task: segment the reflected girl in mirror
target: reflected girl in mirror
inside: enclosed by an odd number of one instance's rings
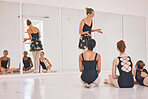
[[[33,66],[32,59],[26,55],[28,55],[28,53],[29,52],[25,51],[24,51],[23,55],[24,53],[23,61],[24,67],[23,68],[23,72],[33,72],[33,69],[31,69]]]
[[[24,38],[24,42],[28,41],[26,40],[31,40],[30,49],[30,50],[32,53],[34,60],[35,73],[38,73],[39,71],[39,55],[41,50],[43,50],[43,48],[42,44],[40,40],[41,35],[39,29],[36,27],[32,26],[32,22],[31,21],[27,19],[27,26],[30,28],[27,30],[28,36],[29,34],[29,38]]]
[[[43,50],[40,54],[40,59],[39,57],[40,61],[40,64],[39,70],[40,72],[42,66],[42,72],[44,73],[53,72],[57,72],[55,71],[51,71],[52,64],[50,63],[48,59],[44,57],[45,52],[44,54]]]
[[[81,20],[83,21],[80,22],[79,29],[79,34],[81,35],[80,38],[79,44],[79,48],[85,50],[86,48],[86,42],[92,38],[91,35],[92,37],[91,32],[93,32],[104,33],[100,30],[102,29],[92,29],[93,22],[92,18],[94,17],[94,10],[91,8],[86,8],[86,11],[87,17]]]
[[[4,50],[3,53],[3,55],[0,59],[0,66],[1,70],[0,71],[2,71],[4,73],[13,73],[15,70],[15,68],[10,68],[10,59],[11,58],[7,57],[8,53],[8,50]]]

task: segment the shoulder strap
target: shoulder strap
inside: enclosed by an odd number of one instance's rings
[[[96,53],[94,61],[95,59],[96,61],[97,55],[97,53]]]
[[[83,61],[84,60],[83,53],[81,54],[82,56]]]
[[[91,20],[91,24],[93,22],[92,18]]]
[[[29,28],[32,32],[33,32],[31,28]]]

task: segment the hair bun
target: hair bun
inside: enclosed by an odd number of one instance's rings
[[[86,7],[85,10],[88,10],[90,8]]]
[[[31,25],[31,21],[28,19],[26,20],[27,24],[27,25]]]

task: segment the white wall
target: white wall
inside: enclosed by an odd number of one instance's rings
[[[146,0],[72,0],[74,1],[70,0],[24,0],[21,2],[27,3],[39,4],[55,6],[67,7],[69,8],[84,9],[86,7],[91,7],[93,8],[97,11],[107,12],[114,13],[126,14],[140,16],[146,16],[147,19],[148,16],[147,10],[148,8],[148,1]],[[22,1],[20,0],[3,0],[2,1],[20,2]],[[146,22],[146,24],[148,24],[148,20]],[[146,49],[148,49],[148,46],[146,46]],[[146,56],[147,58],[148,56],[148,52]],[[148,41],[146,38],[147,41],[146,41],[148,45]],[[148,35],[146,35],[147,39],[148,37]],[[148,62],[148,57],[147,59],[147,64]],[[148,27],[145,29],[148,30]],[[148,32],[146,33],[148,34]]]
[[[0,42],[1,40],[0,45],[0,56],[4,55],[3,54],[3,50],[7,49],[9,53],[8,57],[10,57],[11,61],[10,67],[14,67],[18,68],[19,67],[20,53],[20,38],[19,31],[20,33],[19,29],[20,31],[20,25],[18,15],[19,17],[19,12],[20,6],[19,8],[19,3],[14,3],[0,2]]]

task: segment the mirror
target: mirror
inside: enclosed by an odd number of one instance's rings
[[[18,70],[19,66],[20,58],[20,47],[22,47],[18,45],[20,45],[20,19],[18,17],[20,13],[20,8],[19,3],[15,3],[7,2],[0,1],[0,31],[1,29],[0,33],[1,37],[0,35],[0,43],[1,41],[0,46],[1,46],[0,49],[0,57],[2,57],[1,59],[1,63],[3,74],[7,75],[18,74],[20,73],[18,72],[13,72],[14,70],[14,68]],[[7,56],[5,56],[3,58],[3,51],[6,50],[4,54]],[[10,69],[9,67],[9,61],[10,62]],[[7,54],[7,50],[8,52],[8,56],[6,54]],[[8,58],[6,57],[9,57],[9,58]],[[10,61],[9,60],[9,59],[10,58]]]
[[[85,10],[73,9],[72,8],[56,7],[42,5],[30,4],[25,4],[24,2],[22,11],[23,11],[23,38],[29,38],[27,31],[29,29],[30,33],[36,33],[40,32],[41,37],[39,39],[39,43],[41,40],[41,44],[43,47],[43,54],[41,58],[38,57],[36,60],[40,59],[42,64],[50,66],[47,60],[43,60],[46,58],[48,59],[52,66],[49,72],[68,71],[74,71],[74,70],[78,71],[79,67],[78,64],[79,64],[78,60],[79,54],[84,52],[78,48],[79,40],[80,37],[79,32],[79,25],[81,20],[86,17]],[[92,37],[96,40],[97,44],[95,50],[97,52],[101,54],[102,60],[102,70],[111,70],[112,66],[112,62],[114,58],[118,56],[116,45],[117,41],[124,39],[126,43],[127,47],[127,53],[133,57],[134,62],[140,59],[146,61],[146,18],[141,16],[124,15],[118,14],[95,11],[95,15],[93,24],[93,28],[98,28],[102,29],[103,33],[104,34],[92,33]],[[21,48],[20,41],[20,18],[18,17],[20,14],[20,3],[15,3],[0,1],[0,25],[1,31],[0,42],[1,40],[0,46],[1,58],[3,55],[3,51],[8,49],[8,56],[10,59],[10,70],[14,71],[13,74],[19,74],[20,62],[20,56],[24,53],[20,53]],[[40,67],[40,72],[44,73],[44,66],[38,66],[36,62],[30,49],[31,40],[27,40],[27,41],[23,43],[23,51],[27,51],[28,55],[31,59],[33,64],[33,68],[29,71],[24,70],[23,74],[30,73],[34,73],[34,71],[36,66],[38,71]],[[31,22],[32,26],[38,28],[31,31],[26,22],[28,18]],[[12,74],[12,72],[7,72],[4,74]],[[40,56],[40,51],[37,55]],[[8,60],[4,58],[3,60]],[[46,68],[49,69],[50,67]],[[7,50],[6,53],[7,55]],[[14,70],[15,67],[15,72]]]
[[[59,13],[60,15],[59,9],[58,7],[54,7],[38,5],[30,4],[23,4],[23,13],[24,31],[24,38],[28,38],[29,37],[27,31],[29,28],[26,23],[27,18],[28,19],[32,22],[32,26],[35,27],[37,27],[39,29],[41,37],[40,40],[42,44],[43,48],[44,55],[45,55],[43,60],[39,60],[42,62],[44,61],[44,62],[45,66],[47,62],[47,65],[49,65],[47,60],[46,59],[48,59],[51,64],[52,64],[52,68],[51,68],[50,72],[54,72],[59,71],[61,66],[60,65],[60,26],[59,21],[60,23],[60,18]],[[32,60],[34,65],[35,65],[34,58],[32,54],[33,50],[31,53],[30,48],[31,40],[29,40],[24,43],[24,50],[28,52],[28,56],[31,57]],[[43,71],[42,64],[41,66],[40,64],[41,70],[42,73]],[[35,69],[35,66],[33,66],[33,69]],[[46,62],[45,61],[46,60]]]
[[[122,38],[122,22],[121,15],[119,14],[110,13],[100,12],[96,11],[95,14],[95,25],[96,29],[98,27],[102,29],[103,33],[104,34],[100,35],[96,33],[95,34],[95,39],[97,44],[96,45],[96,50],[99,54],[100,52],[102,63],[102,69],[107,70],[111,70],[112,66],[112,63],[113,59],[117,57],[118,55],[117,49],[116,46],[117,41],[121,40]]]
[[[123,15],[123,38],[125,41],[127,45],[127,53],[132,56],[134,63],[138,61],[139,60],[147,61],[146,60],[146,18],[141,16],[124,15]]]

